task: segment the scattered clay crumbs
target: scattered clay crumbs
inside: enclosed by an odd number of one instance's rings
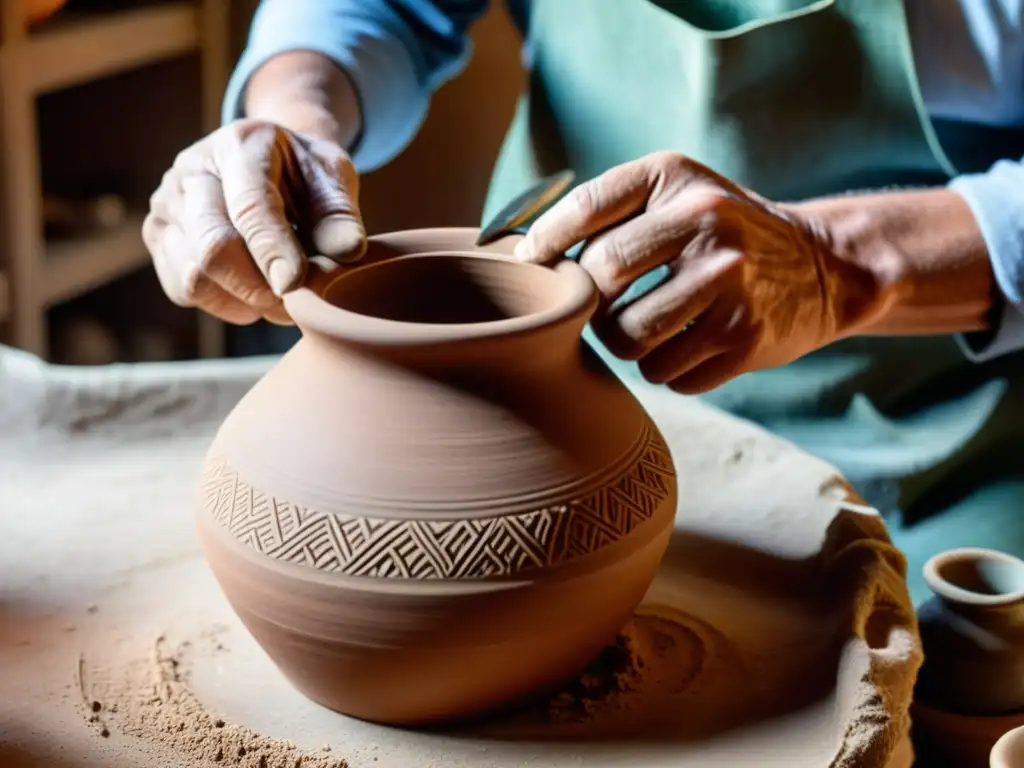
[[[620,634],[614,644],[606,647],[579,678],[572,681],[561,691],[549,699],[546,710],[547,717],[554,722],[579,721],[589,718],[606,705],[610,697],[634,690],[637,686],[644,661],[638,654],[629,634]]]
[[[350,768],[346,760],[326,754],[300,751],[293,742],[266,737],[240,725],[230,724],[210,714],[181,677],[177,652],[169,650],[163,637],[157,637],[151,658],[129,665],[122,676],[88,685],[85,679],[84,659],[80,660],[81,687],[87,716],[102,737],[109,737],[111,730],[177,751],[192,765],[199,766],[242,768]]]
[[[637,700],[638,696],[658,690],[676,692],[683,689],[699,671],[702,656],[696,637],[688,630],[672,622],[651,616],[636,616],[624,629],[613,644],[606,647],[581,675],[548,700],[544,714],[553,723],[582,722],[606,713],[630,708]]]
[[[182,653],[188,642],[172,651],[162,635],[154,642],[150,658],[135,661],[119,671],[86,669],[84,657],[80,657],[79,675],[84,714],[102,737],[109,737],[112,731],[178,752],[190,765],[211,768],[350,768],[345,759],[331,755],[329,745],[316,752],[301,751],[290,741],[270,738],[210,714],[189,686],[181,670]],[[692,633],[677,624],[654,617],[636,617],[581,675],[538,706],[539,714],[552,723],[582,722],[635,706],[639,696],[660,690],[670,692],[683,689],[699,671],[701,654]]]

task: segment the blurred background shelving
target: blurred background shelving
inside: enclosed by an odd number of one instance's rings
[[[201,313],[176,307],[163,296],[139,231],[150,197],[177,153],[217,125],[227,76],[243,47],[258,0],[0,0],[0,343],[24,348],[57,363],[90,364],[239,354],[222,325]],[[519,39],[500,1],[495,3],[472,31],[475,53],[467,70],[435,95],[429,117],[412,143],[394,162],[360,180],[361,205],[370,234],[419,226],[476,225],[495,158],[523,83]],[[30,7],[49,12],[30,19]]]
[[[164,317],[150,318],[151,328],[115,316],[133,311],[125,297],[95,297],[92,293],[127,279],[129,298],[160,295],[140,233],[148,198],[178,151],[219,123],[220,100],[230,71],[230,7],[226,0],[173,0],[164,2],[3,0],[0,21],[0,140],[3,152],[0,192],[0,328],[0,340],[60,362],[108,362],[107,358],[130,359],[125,350],[139,346],[137,336],[165,338],[160,350],[175,357],[218,356],[223,353],[223,329],[213,319],[164,303]],[[106,346],[59,343],[58,334],[81,338],[81,327],[91,327],[94,340],[107,333]],[[33,7],[51,6],[52,16],[33,18]]]

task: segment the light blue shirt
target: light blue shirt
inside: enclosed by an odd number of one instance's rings
[[[472,52],[467,30],[487,9],[490,0],[263,0],[255,15],[248,44],[230,82],[222,109],[225,123],[243,115],[243,89],[255,70],[274,55],[293,50],[317,51],[336,61],[350,76],[361,98],[364,133],[352,156],[360,172],[372,171],[391,160],[412,140],[426,116],[433,92],[463,69]],[[984,126],[1024,128],[1024,0],[904,0],[919,82],[930,116]],[[1024,348],[1024,161],[1005,160],[984,173],[960,176],[949,184],[969,203],[984,235],[998,284],[1007,302],[997,333],[983,345],[961,343],[967,356],[979,362]],[[508,10],[521,30],[526,28],[529,0],[507,0]]]

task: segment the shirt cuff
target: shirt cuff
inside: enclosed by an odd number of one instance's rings
[[[957,335],[957,341],[964,355],[972,362],[981,363],[1021,350],[1024,346],[1024,314],[1014,305],[1006,303],[998,318],[995,328],[990,331]]]
[[[353,162],[360,173],[372,171],[388,162],[410,143],[425,118],[429,106],[430,90],[419,78],[417,64],[409,50],[416,42],[405,40],[411,33],[394,11],[383,0],[302,0],[263,0],[254,17],[248,44],[229,81],[222,107],[222,122],[226,123],[244,116],[244,92],[249,80],[257,69],[274,56],[291,51],[311,51],[326,55],[346,71],[357,92],[362,110],[362,134],[356,146],[350,149]]]
[[[958,336],[958,341],[966,356],[974,362],[983,362],[1024,349],[1024,165],[1011,161],[999,161],[987,173],[959,176],[948,185],[966,200],[983,234],[998,287],[1005,298],[1005,305],[994,331],[981,334],[966,334]]]

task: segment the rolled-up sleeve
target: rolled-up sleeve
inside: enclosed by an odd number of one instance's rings
[[[983,362],[1024,348],[1024,160],[1017,162],[1006,160],[998,163],[985,173],[960,176],[949,184],[967,201],[983,233],[997,284],[1005,300],[998,322],[993,331],[985,334],[967,334],[958,338],[966,355],[973,361]]]
[[[432,92],[462,69],[471,52],[468,28],[486,9],[489,0],[263,0],[254,15],[247,46],[229,82],[221,114],[224,123],[244,115],[244,90],[253,73],[269,59],[284,52],[300,50],[318,52],[332,59],[349,75],[357,91],[362,109],[363,131],[357,146],[353,148],[353,160],[361,173],[372,170],[388,162],[412,140],[426,116]]]

